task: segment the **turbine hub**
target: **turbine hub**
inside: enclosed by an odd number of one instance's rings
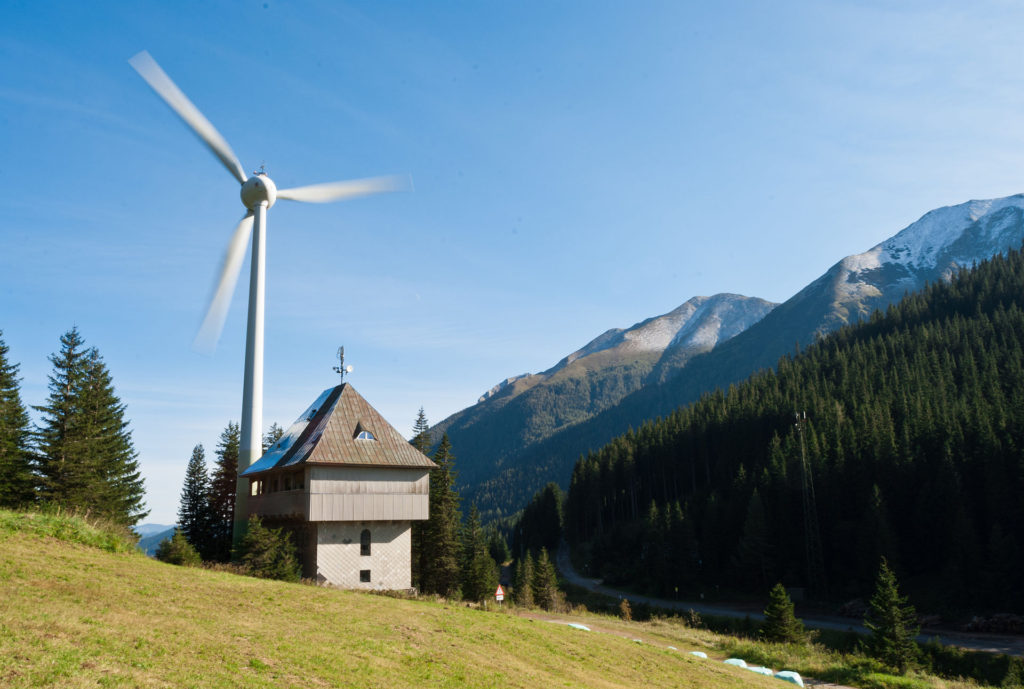
[[[262,205],[268,208],[274,205],[277,197],[277,189],[275,184],[264,172],[260,171],[255,173],[242,184],[240,194],[243,203],[247,209],[252,210],[257,206]]]

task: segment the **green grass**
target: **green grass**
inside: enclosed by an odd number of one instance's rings
[[[779,681],[689,656],[685,651],[706,645],[705,633],[676,625],[628,625],[613,618],[584,618],[584,623],[608,629],[589,633],[504,611],[486,611],[450,603],[404,599],[247,578],[223,571],[174,567],[148,558],[84,520],[58,515],[20,514],[0,511],[0,687],[363,687],[673,687],[777,687]]]
[[[135,551],[137,539],[128,527],[124,527],[97,520],[91,520],[86,516],[63,512],[59,510],[20,512],[0,510],[0,543],[15,534],[30,535],[47,538],[94,547],[112,553],[125,553]]]

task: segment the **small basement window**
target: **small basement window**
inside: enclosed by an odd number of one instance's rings
[[[360,556],[371,556],[371,533],[369,529],[365,529],[361,532],[360,541]]]
[[[360,570],[360,575],[359,573],[361,583],[371,583],[371,570]]]

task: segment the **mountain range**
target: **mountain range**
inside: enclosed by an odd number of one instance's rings
[[[895,235],[863,253],[845,257],[791,298],[779,305],[757,298],[728,294],[692,298],[667,314],[644,320],[628,329],[610,329],[542,373],[509,377],[484,394],[476,404],[445,419],[431,429],[435,441],[447,431],[456,454],[464,498],[476,503],[485,517],[496,518],[513,513],[549,480],[565,485],[576,458],[607,443],[612,438],[698,398],[702,393],[741,381],[757,370],[775,366],[779,358],[843,325],[856,322],[937,280],[946,279],[959,269],[1021,245],[1024,235],[1024,194],[1004,198],[973,201],[933,210]]]

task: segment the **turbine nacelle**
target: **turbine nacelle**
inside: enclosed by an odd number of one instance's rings
[[[246,208],[251,211],[261,205],[268,209],[273,206],[277,198],[277,188],[274,182],[263,171],[255,173],[242,184],[240,194],[241,199]]]

